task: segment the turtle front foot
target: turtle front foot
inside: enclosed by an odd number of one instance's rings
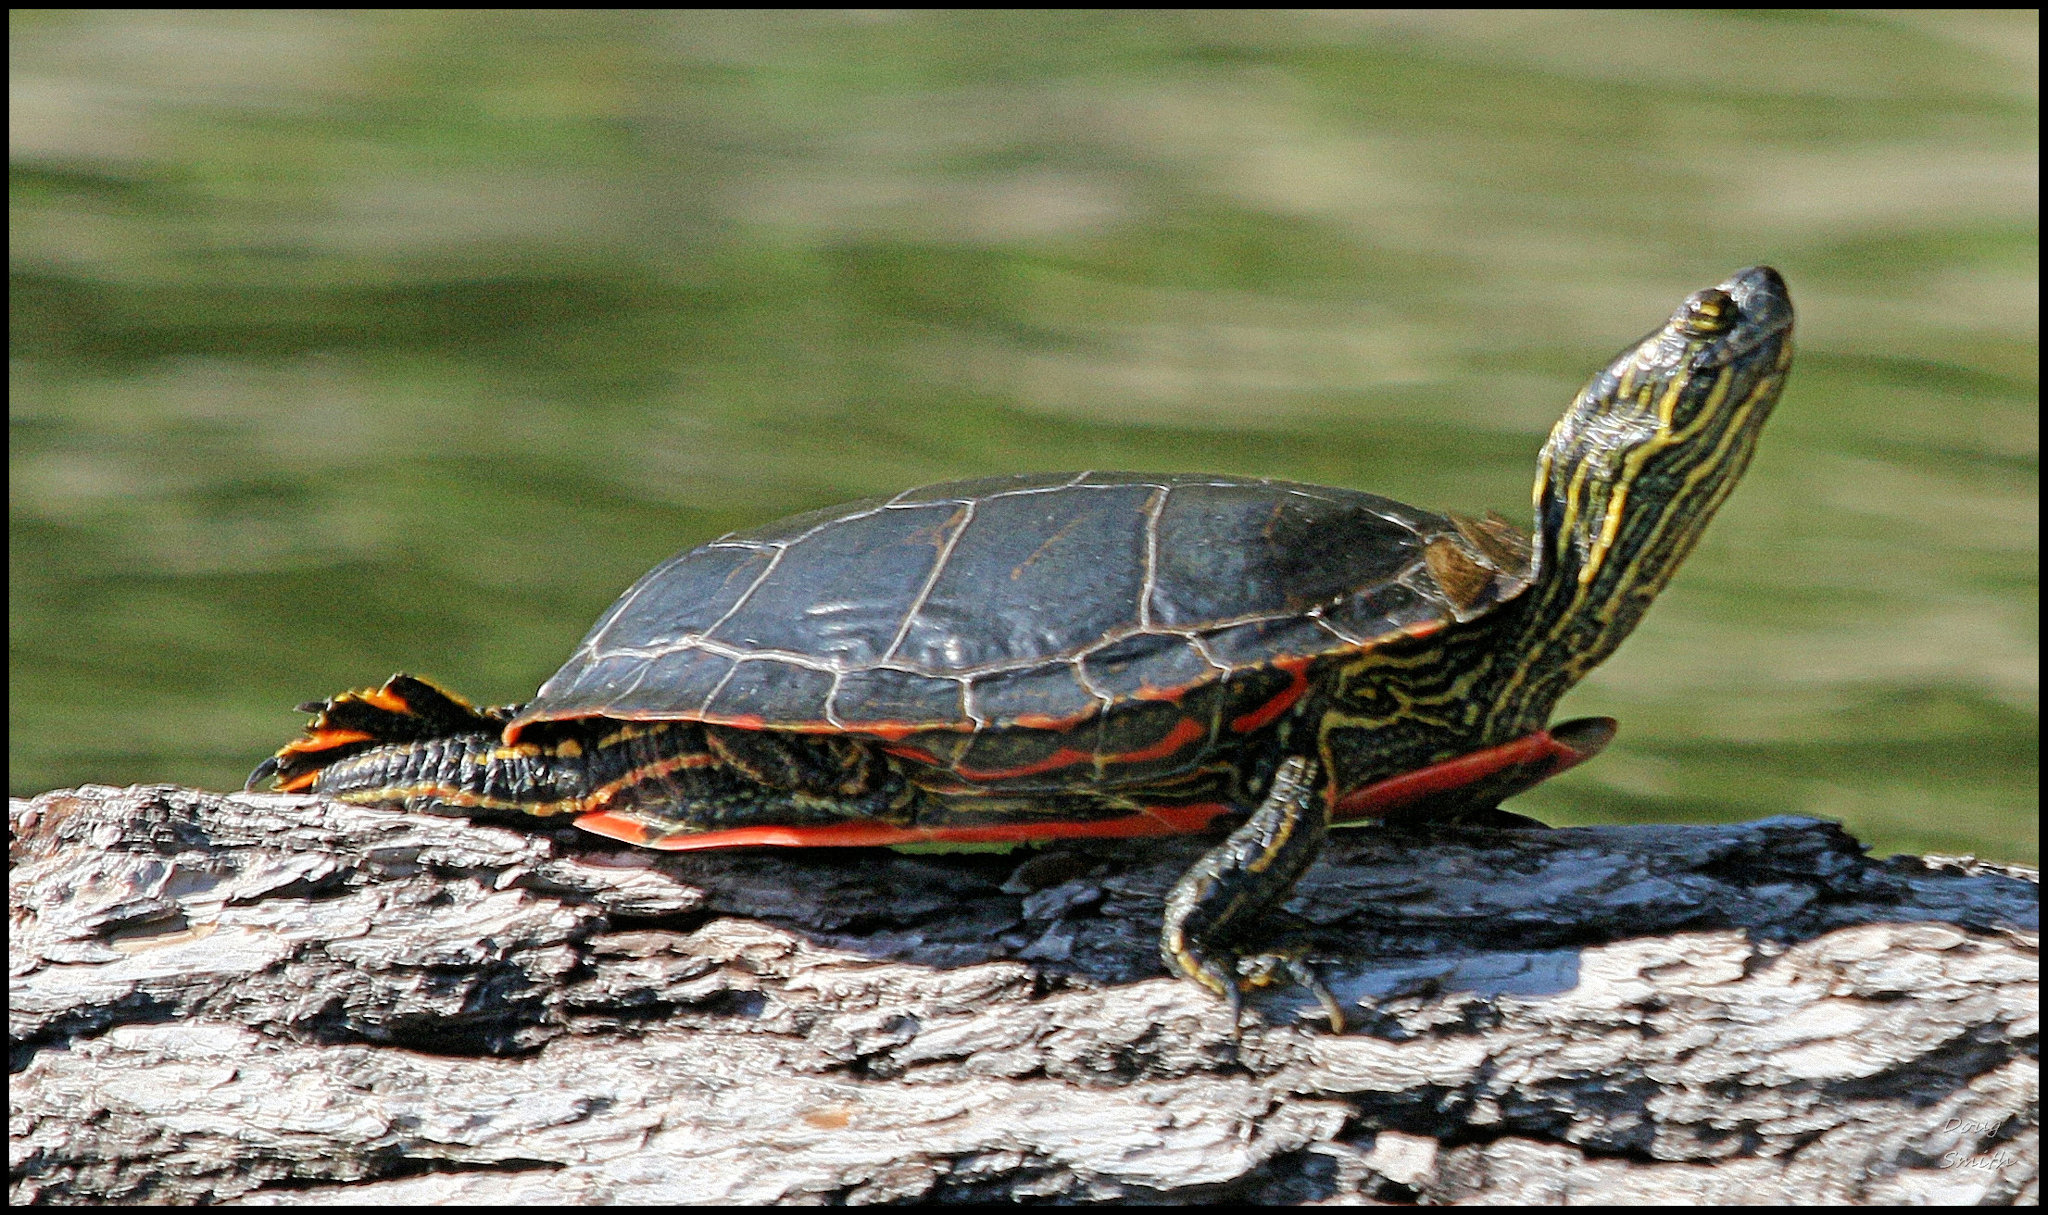
[[[1245,824],[1205,855],[1180,879],[1166,901],[1161,941],[1161,955],[1170,972],[1191,979],[1224,999],[1230,1007],[1234,1037],[1239,1031],[1245,989],[1279,984],[1283,977],[1311,991],[1325,1010],[1334,1032],[1342,1032],[1346,1022],[1338,1002],[1305,959],[1305,941],[1241,954],[1230,946],[1256,934],[1261,920],[1291,893],[1298,880],[1317,857],[1327,836],[1327,811],[1316,795],[1318,763],[1307,756],[1294,756],[1280,764],[1266,798]]]
[[[1344,1034],[1347,1023],[1340,1004],[1305,955],[1307,951],[1305,942],[1299,945],[1239,958],[1237,968],[1242,988],[1273,986],[1288,981],[1309,991],[1322,1007],[1333,1033]],[[1233,1014],[1241,1005],[1241,998],[1233,989]]]

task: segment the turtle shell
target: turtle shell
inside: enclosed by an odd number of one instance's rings
[[[1153,704],[1163,709],[1207,688],[1198,731],[1258,729],[1297,698],[1314,663],[1479,616],[1528,585],[1528,561],[1491,563],[1474,525],[1362,492],[1264,479],[1087,472],[1010,476],[946,483],[822,510],[721,537],[654,567],[617,601],[506,730],[509,741],[530,723],[593,717],[693,721],[757,729],[858,734],[889,742],[935,733],[1067,732]],[[1132,745],[1095,745],[1096,761],[1130,757]],[[1143,751],[1152,730],[1119,736]],[[1161,716],[1166,735],[1188,730]]]

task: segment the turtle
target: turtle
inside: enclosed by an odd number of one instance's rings
[[[1298,945],[1275,942],[1271,922],[1335,825],[1381,821],[1500,822],[1499,801],[1595,755],[1615,734],[1611,718],[1549,723],[1556,701],[1630,634],[1743,473],[1790,369],[1793,311],[1783,277],[1760,265],[1688,296],[1667,320],[1596,373],[1552,431],[1539,457],[1530,534],[1499,517],[1434,513],[1361,491],[1241,476],[1104,472],[1011,475],[944,483],[819,510],[719,537],[655,566],[619,598],[530,702],[484,709],[412,674],[299,706],[314,719],[248,779],[353,803],[456,814],[570,819],[584,830],[653,849],[1007,843],[1215,832],[1221,836],[1166,896],[1159,946],[1165,968],[1226,1000],[1236,1026],[1246,989],[1290,979],[1314,992],[1339,1033],[1346,1019]]]

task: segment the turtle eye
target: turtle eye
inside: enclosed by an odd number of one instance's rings
[[[1672,318],[1672,326],[1689,336],[1710,337],[1725,333],[1734,327],[1737,309],[1733,299],[1728,293],[1717,288],[1707,288],[1694,293],[1683,302]]]

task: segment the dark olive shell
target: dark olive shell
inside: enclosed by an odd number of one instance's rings
[[[1457,608],[1431,572],[1430,548],[1456,542],[1461,530],[1449,518],[1366,493],[1290,482],[1217,476],[1087,472],[1011,476],[945,483],[801,515],[717,539],[656,566],[618,600],[514,723],[593,717],[702,721],[757,728],[861,733],[888,739],[934,730],[1062,729],[1135,702],[1174,701],[1195,688],[1240,681],[1266,696],[1275,673],[1480,615],[1525,586],[1528,570],[1500,572],[1490,586],[1459,588]]]

